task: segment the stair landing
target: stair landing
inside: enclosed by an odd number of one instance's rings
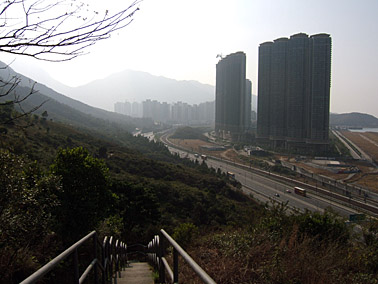
[[[120,284],[154,284],[153,273],[152,274],[153,271],[151,267],[145,262],[138,262],[134,263],[130,263],[130,265],[121,273],[122,277],[117,279],[117,283]]]

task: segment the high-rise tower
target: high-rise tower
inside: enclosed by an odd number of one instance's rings
[[[251,120],[252,102],[252,82],[248,79],[246,79],[246,85],[245,89],[246,93],[245,110],[245,128],[246,130],[250,129],[251,125]]]
[[[260,44],[259,51],[258,106],[257,137],[262,141],[269,141],[274,147],[278,146],[289,148],[303,147],[305,145],[319,145],[324,148],[328,143],[329,115],[330,85],[331,59],[331,37],[327,34],[321,34],[310,36],[300,33],[287,38],[281,38],[274,41]]]
[[[232,54],[231,54],[220,60],[216,66],[216,100],[215,123],[215,130],[217,135],[223,137],[230,135],[230,136],[238,139],[244,133],[246,126],[246,112],[247,108],[246,83],[246,56],[244,52],[237,52]],[[248,109],[252,109],[250,105]]]

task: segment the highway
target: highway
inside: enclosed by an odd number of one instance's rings
[[[308,192],[306,197],[301,196],[294,193],[293,187],[272,179],[260,175],[239,167],[227,161],[215,159],[208,157],[205,162],[208,166],[217,170],[219,168],[223,173],[231,172],[235,174],[235,179],[242,184],[242,190],[245,194],[249,195],[263,203],[280,202],[287,202],[289,208],[298,210],[302,212],[306,210],[323,212],[326,208],[330,208],[341,216],[347,217],[351,214],[361,213],[358,211],[339,204],[334,200],[311,193]],[[202,161],[201,157],[197,158],[192,154],[182,150],[169,146],[168,149],[173,153],[179,154],[181,158],[197,159],[200,163]]]

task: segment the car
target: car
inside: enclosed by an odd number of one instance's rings
[[[195,158],[199,158],[199,155],[198,154],[194,154]]]
[[[277,193],[275,193],[276,198],[277,197],[279,197],[281,196]]]
[[[291,191],[292,190],[288,189],[287,188],[286,193],[291,193]]]

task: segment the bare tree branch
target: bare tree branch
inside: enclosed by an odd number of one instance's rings
[[[126,8],[111,15],[107,10],[102,17],[99,12],[89,10],[88,6],[81,2],[74,0],[63,0],[59,1],[41,0],[14,0],[12,1],[4,1],[0,6],[0,26],[2,29],[0,32],[0,52],[4,52],[13,54],[30,56],[41,60],[52,61],[65,61],[70,60],[80,55],[84,54],[84,49],[94,44],[98,41],[109,38],[112,33],[127,26],[132,22],[135,12],[139,10],[138,5],[142,0],[135,0]],[[22,16],[15,16],[22,12]]]
[[[90,10],[89,5],[76,0],[5,0],[0,3],[0,52],[12,54],[29,56],[41,60],[59,62],[71,60],[83,54],[85,49],[101,40],[109,38],[112,33],[127,26],[132,22],[135,12],[139,10],[138,5],[142,0],[134,0],[124,9],[113,14],[106,11],[102,16],[99,12]],[[21,79],[16,76],[5,78],[0,78],[0,108],[4,108],[7,117],[1,120],[0,124],[7,124],[32,113],[41,107],[45,101],[29,110],[25,110],[22,105],[29,97],[35,93],[35,81],[26,95],[20,96],[17,92]],[[9,115],[9,108],[17,105],[20,112],[15,115]],[[10,66],[0,67],[0,69],[5,69]]]

